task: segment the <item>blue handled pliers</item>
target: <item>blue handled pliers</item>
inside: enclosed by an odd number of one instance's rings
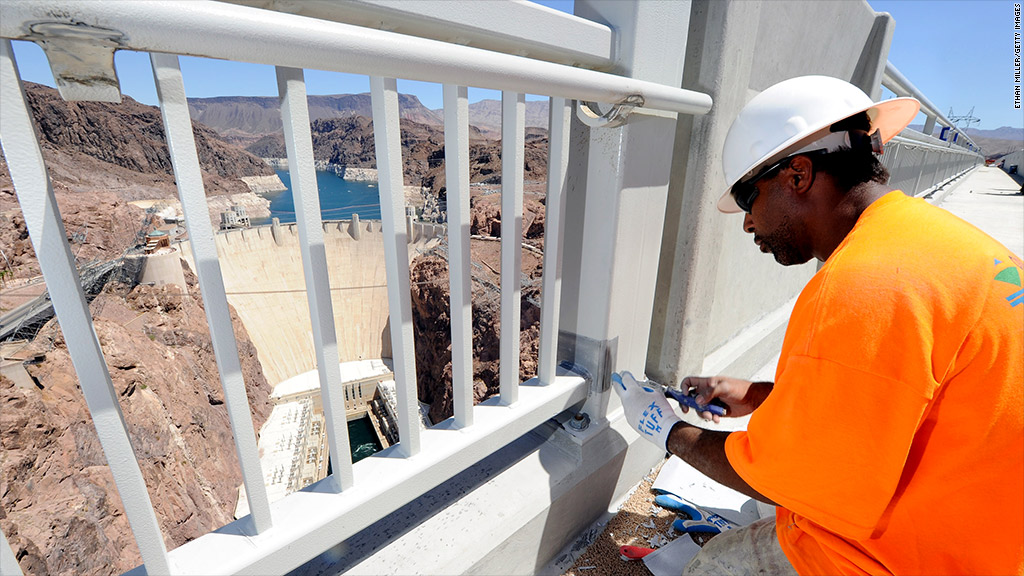
[[[666,395],[670,396],[677,400],[680,404],[693,408],[701,412],[707,411],[719,416],[726,416],[726,408],[714,403],[714,401],[710,404],[705,405],[697,403],[695,397],[676,389],[666,386],[665,391]]]
[[[717,534],[733,528],[732,523],[717,514],[706,512],[697,508],[670,494],[660,494],[655,499],[655,504],[664,508],[687,515],[690,519],[677,518],[672,525],[673,529],[682,533],[704,533]]]

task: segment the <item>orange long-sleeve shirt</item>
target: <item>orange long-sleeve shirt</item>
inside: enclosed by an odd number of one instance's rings
[[[800,574],[1024,574],[1024,269],[1021,259],[981,231],[945,211],[895,191],[874,202],[800,295],[789,323],[772,393],[751,417],[747,431],[731,434],[725,446],[730,463],[752,487],[778,503],[777,530],[782,548]]]

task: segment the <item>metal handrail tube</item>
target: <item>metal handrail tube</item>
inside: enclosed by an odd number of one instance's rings
[[[892,90],[899,96],[912,96],[921,102],[922,111],[930,115],[934,116],[947,126],[954,126],[923,93],[891,63],[887,61],[882,83],[888,88],[898,88],[898,90]]]
[[[543,387],[534,379],[522,384],[520,401],[512,406],[501,405],[497,396],[476,405],[477,422],[470,428],[438,426],[422,431],[422,450],[417,458],[406,458],[398,444],[388,448],[354,466],[355,488],[338,493],[321,481],[271,504],[274,514],[274,529],[255,536],[247,535],[241,519],[168,552],[175,574],[186,575],[286,573],[348,538],[482,459],[491,453],[547,421],[552,416],[586,399],[589,381],[570,372],[561,371],[551,384]]]
[[[502,404],[514,404],[518,397],[520,362],[520,320],[522,285],[521,277],[522,263],[522,226],[524,193],[523,189],[524,179],[523,171],[525,156],[525,94],[507,91],[502,93],[501,104],[502,125],[501,146],[501,207],[500,342],[499,386]]]
[[[940,120],[943,125],[955,128],[955,125],[943,114],[939,110],[918,88],[897,69],[891,62],[887,61],[883,76],[883,80],[882,84],[891,90],[895,87],[900,90],[892,90],[900,96],[912,96],[921,102],[922,111]],[[977,146],[966,133],[961,134],[973,145]]]
[[[970,151],[954,145],[944,146],[931,142],[901,134],[892,138],[889,143],[899,144],[910,147],[915,147],[927,149],[945,153],[953,153],[962,155],[977,156],[975,152]]]
[[[307,99],[303,71],[299,69],[277,67],[278,87],[283,130],[294,200],[299,240],[322,401],[326,426],[334,489],[347,489],[353,486],[352,460],[349,445],[345,402],[339,389],[341,381],[337,339],[328,273],[320,204],[316,177]]]
[[[449,295],[452,361],[453,409],[456,425],[461,428],[473,425],[473,374],[470,236],[470,182],[468,89],[463,86],[444,85],[443,98],[446,182],[448,203],[446,208],[448,213],[449,279]]]
[[[343,2],[331,0],[305,0],[301,2],[257,0],[225,0],[232,3],[302,15],[314,18],[397,32],[403,34],[476,47],[584,68],[606,70],[614,65],[616,34],[610,26],[527,1],[491,0],[474,0],[455,4],[450,0],[350,0]]]
[[[42,39],[30,31],[33,24],[54,22],[96,27],[120,33],[119,49],[172,53],[305,69],[314,63],[322,70],[471,86],[615,104],[632,95],[642,96],[645,108],[691,114],[705,114],[713,105],[710,95],[666,85],[485,50],[339,23],[211,1],[94,2],[72,1],[60,2],[7,1],[0,4],[0,37],[25,40]]]

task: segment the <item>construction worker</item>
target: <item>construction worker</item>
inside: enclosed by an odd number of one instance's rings
[[[719,377],[686,377],[682,390],[696,389],[699,404],[721,403],[727,417],[751,415],[746,432],[723,432],[682,423],[658,386],[624,373],[612,376],[628,422],[644,436],[722,484],[777,507],[777,516],[715,536],[685,568],[686,574],[1024,574],[1024,304],[1024,262],[997,241],[944,210],[887,187],[888,174],[875,154],[916,116],[919,104],[908,97],[875,103],[858,88],[835,78],[811,76],[786,80],[756,95],[738,114],[725,140],[723,163],[728,187],[717,206],[724,213],[745,212],[743,226],[758,247],[784,265],[802,264],[814,258],[823,263],[798,298],[788,324],[774,383]],[[709,411],[699,412],[704,420],[719,420]]]

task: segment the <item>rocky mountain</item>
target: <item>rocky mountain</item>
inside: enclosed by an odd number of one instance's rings
[[[316,160],[338,165],[362,168],[376,168],[373,121],[368,117],[356,115],[339,118],[313,120],[311,126],[314,154]],[[443,128],[402,118],[400,121],[405,184],[428,187],[434,195],[444,198],[445,189]],[[471,182],[500,183],[501,162],[500,142],[485,139],[480,131],[470,127],[470,165]],[[527,136],[524,165],[525,181],[545,181],[547,173],[547,141],[546,130],[533,128]],[[245,149],[253,154],[267,158],[282,158],[287,156],[282,133],[264,135]]]
[[[62,100],[56,90],[38,84],[26,83],[26,91],[41,140],[45,159],[52,179],[64,182],[72,191],[117,190],[126,200],[177,197],[170,157],[164,140],[162,120],[158,108],[141,104],[126,96],[120,104],[89,102],[69,102]],[[216,132],[193,121],[196,146],[208,195],[240,193],[249,190],[238,178],[242,176],[270,175],[275,174],[264,162],[234,145],[224,142]]]
[[[196,279],[189,273],[187,294],[177,287],[110,284],[89,306],[128,430],[168,550],[231,521],[241,476]],[[0,375],[0,524],[25,574],[118,574],[142,563],[58,325],[52,320],[19,355],[37,359],[27,369],[34,386],[19,386],[11,379]],[[231,310],[254,425],[258,428],[270,413],[269,388],[245,328]]]
[[[112,282],[89,304],[94,324],[167,547],[172,548],[231,521],[241,479],[203,306],[194,277],[186,271],[188,290]],[[0,524],[25,574],[116,574],[137,566],[141,561],[58,325],[52,319],[31,342],[4,346],[5,368],[21,369],[19,381],[0,375]],[[53,89],[26,83],[26,90],[72,252],[78,262],[116,259],[137,242],[137,233],[151,229],[147,215],[128,200],[177,196],[158,109],[125,98],[121,104],[65,103]],[[18,288],[40,272],[5,162],[0,159],[0,241],[7,275],[0,284],[0,313],[21,297]],[[194,122],[197,148],[208,195],[249,192],[238,176],[274,174],[260,159],[224,141],[213,131]],[[270,410],[269,387],[245,328],[231,312],[255,427],[262,425]],[[32,359],[26,366],[16,360]]]
[[[1024,143],[1024,128],[1020,127],[1005,126],[995,129],[979,129],[969,128],[966,132],[973,138],[980,137],[1006,140],[1015,141],[1019,143]]]
[[[190,98],[188,102],[193,119],[215,130],[225,139],[247,147],[260,140],[263,136],[282,132],[282,124],[278,99],[273,97],[229,96],[230,97]],[[353,116],[372,117],[371,96],[367,93],[360,94],[312,95],[307,97],[310,120],[347,118]],[[469,123],[479,137],[493,139],[500,138],[501,116],[499,100],[484,100],[469,104]],[[437,127],[443,126],[443,109],[427,109],[415,95],[399,94],[400,119]],[[541,128],[535,134],[546,133],[548,121],[548,100],[526,102],[525,115],[527,128]]]
[[[997,158],[1020,149],[1024,146],[1024,128],[1019,128],[1004,126],[997,129],[981,129],[969,128],[965,131],[975,143],[979,147],[986,158]],[[909,127],[919,131],[923,130],[923,124],[911,124]],[[940,130],[937,126],[933,134],[938,137]]]
[[[416,256],[411,265],[413,321],[415,343],[418,399],[429,405],[429,416],[432,422],[439,422],[453,415],[451,328],[449,280],[446,243],[431,252]],[[500,195],[478,189],[471,197],[471,263],[473,375],[474,404],[499,393],[501,317],[500,312],[500,285],[501,271],[500,236],[501,217]],[[523,242],[532,248],[523,251],[520,275],[523,282],[520,315],[520,381],[536,376],[539,345],[540,293],[542,270],[542,256],[536,248],[542,248],[545,208],[540,186],[528,186],[524,197],[523,220]]]
[[[488,99],[469,104],[469,122],[490,138],[499,138],[501,127],[501,100]],[[527,128],[540,128],[547,132],[549,117],[549,101],[544,99],[539,101],[526,101],[525,106],[525,124]],[[436,113],[442,114],[444,110],[435,110]]]
[[[194,119],[229,137],[260,136],[281,131],[282,123],[278,97],[231,97],[193,98],[188,99],[191,114]],[[328,95],[312,95],[307,97],[310,120],[345,117],[358,115],[372,117],[370,93],[356,94]],[[416,96],[399,93],[399,108],[401,118],[424,124],[443,125],[443,117],[423,106]]]

